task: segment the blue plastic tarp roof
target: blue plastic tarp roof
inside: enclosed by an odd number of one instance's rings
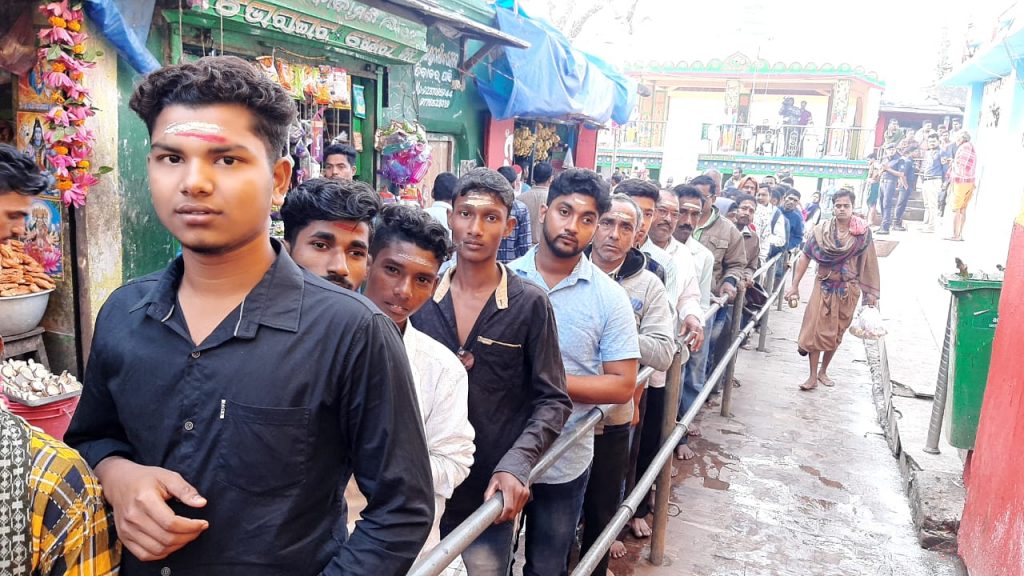
[[[529,42],[530,49],[502,48],[503,55],[492,64],[492,73],[478,75],[477,86],[493,116],[499,119],[517,117],[562,118],[568,116],[583,116],[602,125],[611,119],[620,124],[627,123],[636,104],[636,81],[617,73],[611,65],[596,57],[573,48],[566,37],[544,21],[531,19],[521,9],[518,16],[510,10],[513,4],[512,0],[499,0],[496,4],[496,16],[499,29]]]

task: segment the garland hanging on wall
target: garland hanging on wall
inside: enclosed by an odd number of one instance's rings
[[[90,160],[96,135],[85,123],[95,113],[89,91],[84,85],[85,71],[95,66],[95,59],[103,53],[86,51],[88,35],[83,31],[84,17],[80,4],[69,5],[68,0],[41,4],[40,11],[46,16],[49,25],[39,32],[40,46],[39,57],[45,64],[43,80],[51,95],[52,106],[46,115],[48,128],[44,138],[49,149],[47,158],[56,178],[56,186],[65,205],[80,207],[85,204],[91,187],[98,183],[98,177],[112,170],[108,167],[101,167],[93,173]]]

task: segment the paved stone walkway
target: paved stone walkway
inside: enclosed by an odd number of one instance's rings
[[[916,541],[896,459],[892,457],[877,421],[871,394],[871,380],[862,343],[850,335],[838,352],[830,373],[838,386],[804,393],[797,388],[807,371],[806,359],[797,355],[795,341],[804,309],[772,311],[768,353],[742,350],[736,376],[742,385],[734,390],[732,419],[719,416],[717,407],[702,413],[703,437],[692,441],[698,458],[681,466],[673,488],[666,567],[654,567],[647,562],[648,541],[628,540],[629,556],[611,564],[616,576],[864,575],[947,576],[962,574],[958,559],[921,549]],[[801,292],[806,302],[809,286]]]

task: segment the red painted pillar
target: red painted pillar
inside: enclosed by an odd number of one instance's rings
[[[513,138],[515,127],[515,119],[497,120],[488,115],[488,122],[485,128],[484,160],[487,168],[496,169],[502,166],[513,164]]]
[[[1024,370],[1020,369],[1020,346],[1024,339],[1024,211],[1014,225],[999,309],[999,319],[992,351],[991,363],[974,452],[968,461],[966,502],[958,537],[959,552],[972,576],[999,576],[1024,574],[1024,459],[1020,456],[1024,443]]]
[[[581,125],[579,129],[574,161],[575,168],[584,168],[592,170],[596,170],[597,148],[597,141],[598,131]]]

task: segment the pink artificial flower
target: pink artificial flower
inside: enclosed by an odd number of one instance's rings
[[[91,129],[81,125],[76,133],[69,138],[70,142],[74,144],[79,144],[84,146],[91,147],[91,143],[95,140],[95,135]]]
[[[75,84],[66,73],[49,71],[44,73],[44,84],[51,89],[60,90],[67,90],[75,87]]]
[[[94,67],[94,63],[84,61],[76,58],[68,52],[61,51],[60,55],[57,60],[65,66],[68,72],[81,72],[88,68]]]
[[[79,101],[84,103],[90,94],[89,89],[80,84],[72,83],[72,85],[66,88],[67,99]]]
[[[76,184],[62,194],[63,203],[67,206],[82,207],[85,203],[87,194],[87,190],[83,190]]]
[[[50,44],[64,44],[69,45],[73,44],[71,37],[66,28],[52,27],[47,27],[39,31],[39,39]]]
[[[69,155],[55,154],[47,157],[47,160],[54,169],[56,176],[62,177],[66,177],[70,175],[70,168],[74,168],[77,164],[77,160]]]
[[[84,205],[90,188],[98,183],[98,179],[86,170],[75,171],[75,174],[71,177],[74,183],[72,187],[64,193],[63,200],[66,205],[73,205],[78,208]]]
[[[70,125],[70,121],[71,119],[67,111],[61,106],[54,106],[46,113],[46,117],[49,122],[56,125],[66,127]]]
[[[71,45],[83,44],[90,36],[84,32],[70,32],[69,34],[71,41],[72,39]]]
[[[72,121],[77,120],[86,120],[95,114],[91,107],[82,105],[84,106],[67,106],[65,117]]]
[[[67,0],[63,0],[62,2],[54,2],[48,3],[40,7],[40,10],[48,16],[54,16],[66,19],[67,20],[74,12],[69,8]]]

